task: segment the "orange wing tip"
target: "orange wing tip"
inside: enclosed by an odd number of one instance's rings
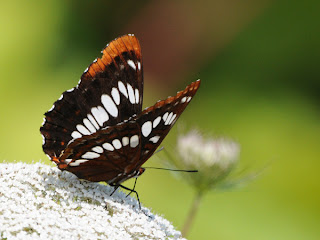
[[[116,38],[108,44],[106,46],[101,52],[102,54],[101,58],[97,58],[88,68],[82,75],[81,79],[91,79],[95,77],[99,72],[105,71],[107,66],[115,62],[114,58],[119,57],[125,52],[127,52],[130,54],[134,54],[136,58],[141,60],[141,49],[140,44],[138,40],[133,33]]]

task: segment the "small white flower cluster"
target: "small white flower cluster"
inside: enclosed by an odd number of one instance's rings
[[[238,144],[224,138],[204,138],[200,132],[193,130],[186,134],[178,136],[177,145],[177,154],[169,159],[168,164],[172,167],[177,169],[198,170],[198,172],[189,174],[177,172],[175,172],[175,175],[185,178],[198,192],[204,192],[213,189],[218,189],[218,184],[220,187],[222,183],[226,183],[227,177],[237,164],[239,159],[240,148]]]
[[[197,131],[193,130],[187,134],[179,136],[177,143],[177,148],[182,160],[188,165],[198,168],[217,167],[221,168],[222,170],[226,170],[236,163],[238,159],[240,149],[237,143],[222,138],[218,139],[204,139]]]
[[[182,239],[180,232],[175,230],[169,221],[151,213],[147,208],[142,208],[144,213],[140,210],[136,199],[130,196],[126,197],[126,193],[117,190],[111,197],[113,187],[96,183],[80,180],[72,174],[66,171],[62,172],[56,168],[40,163],[31,164],[19,163],[1,163],[0,168],[0,239],[21,239],[25,240],[32,239],[112,239]]]

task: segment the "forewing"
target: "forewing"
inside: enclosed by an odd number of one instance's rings
[[[142,107],[143,87],[142,62],[140,45],[136,37],[132,35],[127,35],[116,39],[106,46],[102,53],[102,57],[95,60],[82,75],[78,85],[74,88],[64,92],[49,111],[45,115],[45,120],[40,130],[44,139],[43,150],[50,158],[60,156],[61,152],[71,140],[79,138],[83,136],[92,134],[107,126],[112,126],[123,121],[128,119],[134,115],[141,112]]]
[[[127,122],[101,130],[91,135],[77,139],[69,144],[59,159],[58,167],[62,170],[67,170],[75,174],[80,178],[95,182],[100,181],[105,181],[110,184],[115,183],[119,183],[133,176],[130,175],[136,170],[130,167],[134,165],[133,163],[138,161],[140,154],[141,138],[140,133],[140,129],[137,123],[133,122]]]
[[[148,160],[163,140],[170,130],[187,106],[197,91],[200,85],[200,80],[192,83],[185,88],[185,90],[178,92],[176,96],[172,97],[168,97],[166,100],[158,101],[155,105],[144,110],[141,114],[137,116],[136,120],[141,128],[141,154],[140,161],[135,163],[134,168],[139,168],[144,162]]]

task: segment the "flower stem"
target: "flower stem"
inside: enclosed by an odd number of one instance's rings
[[[191,209],[190,209],[184,224],[182,231],[182,236],[185,237],[186,237],[190,229],[195,217],[200,205],[202,198],[202,192],[198,191],[195,196],[192,204]]]

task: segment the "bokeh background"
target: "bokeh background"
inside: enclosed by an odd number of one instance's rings
[[[196,96],[178,122],[189,128],[196,127],[217,136],[228,136],[241,144],[241,161],[243,166],[253,170],[265,165],[269,166],[260,177],[243,189],[234,192],[212,193],[206,196],[188,238],[229,240],[250,239],[319,239],[320,233],[320,69],[320,1],[221,0],[129,1],[101,1],[69,0],[17,1],[1,1],[0,6],[0,158],[7,161],[44,161],[51,164],[41,149],[42,140],[39,131],[43,116],[62,92],[75,86],[84,69],[100,54],[100,50],[111,40],[123,34],[134,33],[140,39],[144,58],[145,82],[145,107],[182,89],[190,82],[202,78],[202,85]],[[143,204],[169,219],[180,230],[193,198],[193,189],[174,178],[168,171],[147,170],[139,179],[137,189]],[[169,149],[174,149],[177,132],[176,126],[162,145]],[[146,166],[160,166],[160,155],[149,160]]]

